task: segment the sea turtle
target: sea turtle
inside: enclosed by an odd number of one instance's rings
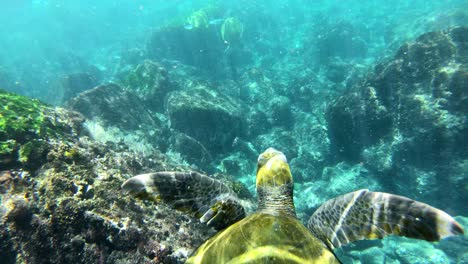
[[[463,234],[463,228],[447,213],[423,203],[404,197],[386,193],[369,191],[365,189],[346,194],[330,200],[321,205],[308,220],[307,227],[297,220],[293,200],[293,180],[285,155],[281,152],[270,147],[259,155],[256,182],[258,205],[254,213],[247,216],[242,202],[228,186],[220,181],[196,172],[161,172],[138,175],[126,181],[122,186],[124,190],[136,195],[150,196],[168,202],[177,209],[191,212],[200,217],[200,221],[221,230],[199,247],[186,263],[341,263],[334,254],[333,249],[356,240],[381,238],[391,234],[432,241],[436,241],[451,235]]]

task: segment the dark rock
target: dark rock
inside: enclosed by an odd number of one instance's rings
[[[448,91],[451,93],[449,103],[451,108],[455,111],[462,113],[468,113],[468,91],[467,87],[468,83],[468,70],[460,70],[455,72],[449,82],[448,87]],[[468,59],[465,63],[468,64]],[[468,53],[466,56],[468,57]]]
[[[125,88],[134,94],[145,104],[147,108],[154,111],[161,112],[164,110],[164,101],[167,93],[173,89],[169,81],[167,70],[160,64],[146,59],[142,64],[137,65],[134,69],[127,73],[122,79],[123,84]]]
[[[221,164],[225,172],[231,175],[240,175],[241,170],[241,166],[240,165],[236,160],[227,158],[222,160]]]
[[[218,59],[223,56],[225,45],[220,37],[216,27],[201,27],[191,30],[184,29],[184,24],[180,23],[161,27],[153,31],[146,46],[148,55],[153,59],[159,60],[163,58],[174,60],[178,60],[185,64],[195,66],[202,69],[207,70],[216,75],[222,67],[222,60]]]
[[[468,32],[467,28],[455,28],[440,32],[433,32],[422,35],[414,42],[405,44],[391,61],[379,64],[361,85],[357,85],[328,106],[326,113],[332,153],[340,159],[356,162],[363,162],[379,179],[386,189],[414,197],[434,197],[429,203],[442,207],[450,204],[455,208],[464,206],[449,199],[446,194],[447,190],[452,191],[459,202],[465,200],[466,196],[459,178],[464,173],[454,169],[454,164],[461,163],[468,158],[468,128],[466,119],[468,112],[467,104],[466,71],[467,65],[462,63],[467,55],[462,49],[466,46],[464,42],[457,42],[464,39],[459,32]]]
[[[170,95],[167,102],[169,119],[171,123],[171,127],[184,133],[196,139],[208,149],[212,155],[219,154],[231,149],[234,138],[244,135],[244,123],[239,106],[231,99],[205,87],[199,87],[194,89],[175,92]]]
[[[340,157],[353,161],[358,161],[363,147],[377,142],[377,140],[389,133],[392,125],[392,119],[387,109],[379,100],[373,87],[361,88],[361,94],[354,91],[350,92],[334,101],[326,110],[326,118],[328,122],[328,129],[331,142],[332,151]],[[365,108],[360,107],[361,104],[366,104]]]
[[[161,122],[149,111],[137,96],[124,90],[116,84],[102,85],[82,93],[67,103],[68,108],[72,109],[81,113],[88,119],[97,119],[101,121],[106,125],[113,125],[128,130],[136,130],[142,127],[150,127],[157,128],[161,126]]]
[[[327,119],[329,126],[329,134],[335,154],[346,159],[355,161],[360,159],[363,149],[374,144],[383,139],[391,141],[392,132],[399,131],[404,139],[412,138],[400,146],[400,159],[424,166],[430,166],[435,164],[436,159],[438,164],[444,160],[440,153],[454,152],[464,152],[466,141],[462,139],[467,128],[463,120],[466,114],[464,105],[466,100],[464,85],[465,75],[464,71],[450,68],[463,69],[466,65],[459,65],[460,57],[463,53],[460,49],[464,45],[456,41],[462,29],[458,28],[442,32],[435,32],[424,34],[413,43],[405,44],[391,61],[377,65],[374,74],[367,79],[364,85],[356,87],[345,95],[334,101],[327,109]]]
[[[209,168],[211,161],[212,163],[212,158],[210,154],[206,148],[199,142],[193,138],[182,133],[175,133],[172,139],[172,148],[184,158],[188,162],[195,165],[203,170],[209,172],[213,170]]]
[[[292,127],[294,123],[294,119],[293,114],[291,110],[291,103],[288,97],[282,96],[274,96],[269,103],[267,115],[269,116],[270,123],[276,126]]]
[[[256,137],[258,135],[266,133],[271,128],[271,124],[268,119],[267,115],[261,110],[257,109],[251,109],[251,110],[247,112],[246,121],[247,125],[247,137],[252,138]]]
[[[344,81],[347,78],[349,70],[349,66],[341,61],[337,61],[329,64],[328,67],[326,74],[327,78],[331,81],[335,83],[340,83]]]
[[[99,77],[92,74],[88,72],[83,72],[79,73],[75,73],[66,75],[61,77],[57,82],[52,85],[53,89],[50,89],[50,94],[47,100],[54,104],[59,105],[74,97],[80,93],[93,88],[98,85]]]
[[[18,160],[27,168],[33,170],[37,169],[45,163],[50,147],[46,141],[42,140],[31,140],[20,147],[18,152],[19,156]]]
[[[5,217],[7,222],[12,222],[16,228],[23,229],[28,228],[32,219],[33,213],[27,201],[23,199],[15,199],[13,202],[12,209],[8,212],[7,213]]]

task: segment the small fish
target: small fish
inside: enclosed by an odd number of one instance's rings
[[[184,25],[184,28],[187,30],[192,30],[193,29],[193,25],[191,24],[188,24]]]
[[[220,18],[216,19],[211,19],[209,22],[210,25],[218,25],[224,22],[224,19],[223,18]]]

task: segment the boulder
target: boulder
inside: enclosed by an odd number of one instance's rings
[[[166,96],[169,91],[172,90],[172,86],[169,80],[168,73],[164,66],[156,62],[150,60],[146,60],[141,64],[137,65],[136,67],[125,74],[122,78],[121,76],[123,87],[134,94],[145,104],[147,108],[153,111],[160,112],[164,110],[163,104]]]
[[[45,99],[47,102],[56,105],[61,105],[68,100],[87,90],[89,90],[97,86],[99,82],[99,77],[97,72],[93,73],[91,72],[82,72],[76,73],[66,74],[60,77],[51,83]]]
[[[388,143],[393,142],[398,158],[425,168],[446,162],[452,157],[449,153],[459,156],[466,157],[468,153],[468,143],[465,138],[468,128],[466,124],[467,108],[467,90],[464,84],[467,78],[466,63],[466,40],[467,28],[455,28],[442,32],[432,32],[423,35],[413,42],[403,45],[392,60],[379,64],[371,75],[361,85],[357,85],[347,93],[330,104],[326,111],[326,116],[329,126],[329,134],[335,154],[343,159],[356,161],[360,160],[364,149],[384,140]]]
[[[167,110],[170,121],[171,127],[182,132],[198,141],[206,147],[210,151],[212,155],[222,153],[231,149],[234,138],[244,135],[244,120],[239,104],[232,99],[206,87],[201,86],[193,89],[174,92],[169,97],[167,103]]]
[[[171,145],[175,152],[180,154],[182,158],[191,164],[195,165],[199,168],[205,171],[212,171],[210,164],[212,161],[212,157],[208,151],[203,145],[193,138],[182,133],[175,133],[171,138]]]
[[[68,102],[67,107],[81,113],[88,119],[97,119],[101,121],[106,125],[112,125],[127,130],[137,130],[144,126],[149,127],[157,128],[161,126],[160,120],[152,114],[152,112],[146,108],[144,103],[135,95],[127,91],[115,84],[105,84],[82,93]]]

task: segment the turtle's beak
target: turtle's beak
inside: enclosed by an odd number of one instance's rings
[[[292,183],[292,177],[289,166],[287,160],[285,156],[282,152],[270,147],[260,155],[258,159],[257,174],[256,183],[257,187],[262,186],[270,187],[277,186],[281,186],[287,184]]]

